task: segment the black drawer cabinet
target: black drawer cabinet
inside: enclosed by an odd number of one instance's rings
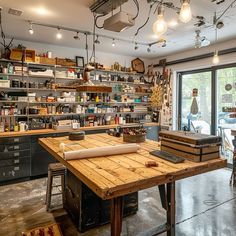
[[[4,181],[16,180],[20,178],[30,177],[30,164],[28,163],[20,163],[18,164],[12,165],[10,166],[0,167],[0,185],[3,185],[1,184],[6,182]],[[27,158],[28,161],[31,159]],[[27,162],[26,159],[25,162]]]
[[[22,136],[18,137],[16,137],[4,138],[1,139],[0,137],[0,144],[11,144],[26,143],[30,143],[30,137]]]
[[[48,169],[48,165],[51,163],[57,162],[55,158],[48,152],[38,143],[38,139],[40,138],[51,137],[59,137],[67,135],[69,133],[61,133],[57,134],[52,134],[40,135],[36,135],[31,137],[31,177],[41,176],[43,175],[47,175]]]
[[[66,202],[65,207],[74,222],[78,228],[80,232],[84,232],[89,229],[97,226],[105,224],[110,222],[110,200],[105,200],[105,201],[100,198],[77,178],[71,172],[67,171],[66,186]],[[129,195],[124,196],[124,211],[123,216],[127,216],[133,214],[135,214],[138,210],[138,193],[127,194]]]
[[[15,151],[5,152],[1,152],[0,156],[0,160],[5,159],[12,159],[16,158],[25,157],[27,156],[30,157],[30,150],[24,150],[22,151]]]
[[[18,166],[24,164],[28,164],[29,166],[30,162],[30,156],[28,155],[29,156],[22,157],[18,157],[6,159],[0,159],[0,167],[13,166]]]
[[[20,143],[16,144],[7,144],[3,145],[5,144],[0,145],[0,152],[3,153],[1,152],[6,153],[12,151],[19,151],[26,150],[30,150],[30,143]]]

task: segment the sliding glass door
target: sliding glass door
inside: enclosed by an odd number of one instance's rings
[[[228,68],[216,69],[217,91],[217,129],[218,133],[222,138],[223,142],[222,151],[230,164],[232,163],[233,153],[233,148],[231,132],[232,129],[236,129],[236,67],[230,67]]]
[[[180,79],[180,91],[179,122],[179,128],[182,130],[188,130],[202,133],[207,134],[211,134],[212,106],[212,80],[211,71],[205,71],[201,72],[196,72],[192,73],[190,72],[186,73],[182,73]]]
[[[178,128],[180,130],[188,130],[205,134],[216,134],[222,136],[222,154],[227,158],[229,166],[232,164],[233,152],[234,148],[232,142],[233,138],[231,135],[231,130],[236,128],[236,65],[234,64],[224,66],[214,67],[208,69],[179,73],[179,83]],[[193,103],[194,97],[195,95],[195,100]]]

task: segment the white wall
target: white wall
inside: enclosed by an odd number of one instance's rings
[[[14,40],[14,46],[17,46],[18,44],[22,44],[29,49],[35,49],[37,54],[46,53],[47,51],[51,51],[53,57],[69,58],[74,59],[76,55],[77,56],[83,56],[86,64],[86,50],[77,48],[59,46],[53,45],[34,42],[19,40]],[[130,67],[131,65],[131,61],[136,58],[133,57],[125,56],[117,54],[114,54],[99,52],[96,51],[96,61],[104,65],[104,66],[109,67],[115,62],[119,62],[122,66]],[[146,67],[150,64],[151,64],[151,60],[141,58],[144,62]],[[91,51],[89,51],[89,59],[91,56]]]

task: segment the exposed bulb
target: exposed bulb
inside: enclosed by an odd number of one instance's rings
[[[114,40],[113,38],[112,47],[115,47],[116,45],[115,41]]]
[[[215,65],[219,64],[219,58],[218,51],[216,50],[213,57],[212,63]]]
[[[61,39],[62,37],[62,35],[59,28],[58,31],[56,35],[57,39]]]
[[[192,14],[190,6],[190,0],[183,0],[183,4],[182,4],[180,13],[179,17],[180,21],[184,23],[188,23],[192,18]]]
[[[167,24],[164,19],[164,10],[163,6],[160,6],[158,9],[158,13],[157,20],[153,25],[153,31],[156,35],[160,36],[164,34],[167,30]]]
[[[34,29],[33,31],[32,23],[30,23],[29,33],[32,35],[34,34]]]

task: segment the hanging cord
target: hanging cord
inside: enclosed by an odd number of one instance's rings
[[[96,49],[95,40],[96,26],[96,16],[94,12],[94,18],[93,33],[93,48],[91,56],[89,61],[92,62],[92,58],[94,58],[93,62],[94,62],[95,65],[95,56],[96,52],[95,54]]]
[[[137,12],[135,17],[132,19],[134,20],[138,17],[140,8],[139,9],[139,4],[138,0],[133,0],[133,1],[135,4],[137,8]]]
[[[89,58],[88,53],[88,37],[87,33],[85,33],[86,39],[86,47],[85,45],[86,52],[86,56],[87,58],[86,57],[87,64],[88,66],[88,56]]]
[[[106,15],[108,14],[101,14],[103,15],[96,16],[95,19],[95,25],[98,29],[102,29],[104,27],[102,26],[98,26],[97,21],[98,19],[105,16]]]
[[[154,6],[154,2],[152,5],[151,3],[149,10],[148,17],[144,24],[138,28],[135,34],[135,36],[137,36],[140,30],[144,27],[145,27],[148,22],[149,21],[152,8]]]

